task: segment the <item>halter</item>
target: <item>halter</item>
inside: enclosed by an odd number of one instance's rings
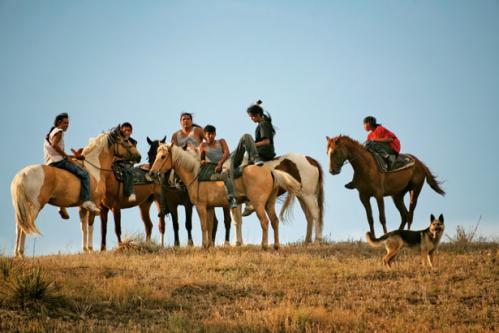
[[[169,157],[162,162],[159,167],[159,170],[161,170],[164,165],[168,162],[168,159],[171,159],[172,163],[172,168],[170,169],[173,169],[177,162],[173,160],[172,155],[172,151],[171,153],[172,148],[170,145],[167,149],[169,153]],[[200,170],[197,174],[189,184],[186,184],[186,188],[190,186],[199,178],[200,172]],[[198,192],[199,190],[199,183],[198,185]]]
[[[132,146],[123,140],[118,140],[114,137],[115,133],[112,133],[108,134],[108,145],[113,145],[113,155],[121,158],[125,158],[125,159],[129,158],[134,155],[131,151]],[[102,171],[110,172],[114,172],[115,171],[111,169],[101,168],[85,159],[84,158],[83,163],[87,163],[96,169]],[[119,146],[121,146],[125,148],[127,152],[127,156],[122,156],[124,155],[119,154],[119,149],[118,151]]]

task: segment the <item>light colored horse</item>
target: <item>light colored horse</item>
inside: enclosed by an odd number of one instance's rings
[[[40,234],[35,222],[39,212],[47,203],[60,207],[72,207],[81,205],[80,194],[81,183],[78,177],[68,171],[58,168],[45,165],[32,165],[24,168],[16,174],[11,184],[12,200],[16,215],[16,241],[15,256],[24,256],[25,239],[27,234]],[[112,161],[114,156],[125,156],[130,157],[138,154],[136,148],[125,142],[119,131],[119,127],[112,132],[100,134],[85,147],[82,154],[85,158],[83,164],[87,168],[90,177],[91,197],[94,202],[99,203],[106,189],[103,174],[111,170]],[[85,252],[93,250],[93,223],[95,214],[81,208],[79,212],[82,231],[82,247]]]
[[[193,154],[173,145],[161,144],[159,148],[155,161],[151,168],[151,172],[166,172],[173,168],[187,187],[192,202],[196,207],[201,223],[203,246],[208,247],[212,246],[213,212],[214,207],[223,207],[228,205],[226,190],[223,181],[209,182],[199,182],[197,178],[200,166],[199,160]],[[269,217],[274,231],[274,248],[279,249],[278,219],[275,209],[275,204],[279,187],[296,195],[300,193],[301,189],[300,184],[290,175],[282,171],[268,169],[270,168],[251,165],[243,169],[242,176],[234,181],[238,202],[249,200],[253,205],[262,227],[262,248],[268,248],[268,229]],[[233,218],[236,228],[236,244],[242,244],[241,220],[240,207],[232,210]]]

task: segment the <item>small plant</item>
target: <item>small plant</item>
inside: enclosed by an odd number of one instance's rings
[[[125,254],[138,254],[155,253],[160,251],[161,247],[153,241],[148,241],[139,236],[134,237],[125,239],[116,247],[115,252]]]
[[[447,237],[451,242],[461,244],[466,244],[471,243],[475,239],[479,224],[481,220],[481,216],[480,216],[476,224],[469,229],[470,230],[465,230],[464,226],[459,225],[457,226],[456,231],[456,235],[452,237],[448,236]]]

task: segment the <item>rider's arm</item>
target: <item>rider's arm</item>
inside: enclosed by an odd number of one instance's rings
[[[206,153],[205,148],[206,146],[204,142],[202,142],[199,147],[201,157],[200,158],[201,165],[204,166],[206,163]]]
[[[223,139],[219,139],[220,143],[222,146],[223,151],[223,155],[221,159],[218,164],[219,164],[221,167],[228,158],[229,156],[229,149],[227,144],[225,140]]]

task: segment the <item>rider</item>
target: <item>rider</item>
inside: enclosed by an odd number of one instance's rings
[[[223,165],[229,156],[229,149],[225,140],[223,139],[216,140],[216,128],[210,124],[204,127],[204,133],[205,141],[199,145],[199,149],[201,156],[201,165],[203,169],[211,169],[216,173],[213,180],[217,180],[222,179],[226,187],[228,195],[229,208],[233,208],[237,207],[235,192],[233,183],[227,173],[228,172],[222,172]]]
[[[395,134],[384,127],[380,124],[378,124],[376,118],[372,116],[368,116],[364,118],[364,129],[368,132],[367,140],[365,144],[366,148],[382,157],[387,162],[387,169],[390,169],[393,165],[400,151],[400,142]],[[354,189],[355,186],[352,181],[344,185],[348,189]]]
[[[180,116],[181,129],[173,133],[171,141],[177,146],[184,147],[190,146],[197,148],[203,140],[204,136],[204,132],[202,128],[198,125],[193,123],[193,118],[191,113],[183,112]],[[170,180],[169,182],[165,175],[160,178],[161,189],[160,208],[160,213],[158,214],[160,217],[166,215],[168,211],[166,203],[166,193],[168,189],[169,183],[175,183],[175,178],[174,173],[172,170],[170,173]]]
[[[47,134],[44,143],[44,154],[45,164],[55,167],[67,170],[80,178],[81,184],[81,188],[80,197],[83,202],[81,207],[90,211],[96,214],[100,212],[95,203],[90,200],[90,181],[88,172],[78,165],[74,163],[70,157],[64,152],[64,132],[69,128],[69,117],[67,113],[62,113],[57,115],[54,121],[54,125]],[[69,216],[64,207],[60,207],[59,212],[63,218],[67,219]]]
[[[140,162],[140,155],[138,159],[130,159],[118,158],[113,162],[120,164],[123,168],[124,171],[123,176],[123,187],[124,195],[128,197],[128,201],[132,202],[136,201],[136,196],[134,192],[133,181],[133,169],[134,163]],[[120,132],[123,137],[125,142],[132,146],[137,146],[137,141],[131,137],[133,130],[132,124],[128,122],[125,122],[120,125]]]
[[[241,138],[235,150],[231,156],[231,177],[234,177],[234,172],[241,173],[238,169],[243,161],[244,153],[248,153],[249,164],[255,163],[255,165],[262,166],[265,161],[271,160],[275,157],[274,140],[275,130],[272,124],[272,120],[269,113],[264,114],[263,108],[261,107],[262,101],[258,100],[255,104],[248,107],[247,112],[251,120],[258,124],[255,131],[255,139],[249,134],[244,134]],[[242,215],[245,216],[250,215],[253,211],[253,207],[248,203]]]

